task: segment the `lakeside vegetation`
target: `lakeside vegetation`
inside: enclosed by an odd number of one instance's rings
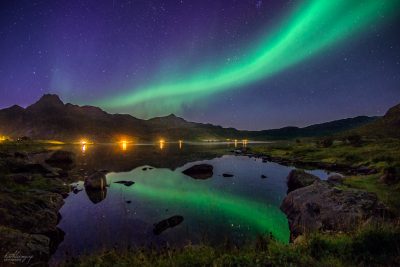
[[[100,267],[105,266],[183,266],[394,266],[400,262],[400,227],[392,225],[381,225],[377,226],[362,228],[353,233],[329,234],[314,233],[303,237],[294,244],[285,244],[278,242],[269,236],[260,236],[254,241],[242,247],[237,247],[228,243],[218,247],[205,244],[195,245],[189,245],[182,248],[166,247],[159,250],[151,247],[107,250],[74,258],[72,257],[59,265],[65,267],[79,266],[83,267],[96,266]]]
[[[284,159],[292,160],[305,166],[312,166],[316,163],[323,163],[327,166],[337,166],[335,165],[347,166],[354,169],[361,168],[376,170],[376,172],[368,175],[346,175],[342,186],[353,188],[362,189],[377,194],[378,198],[397,214],[400,214],[400,184],[397,180],[390,183],[385,183],[382,178],[388,170],[392,170],[397,178],[400,172],[400,140],[395,138],[371,139],[353,138],[356,142],[350,141],[345,137],[336,138],[331,137],[324,139],[307,139],[288,141],[281,141],[252,148],[252,152],[279,158]],[[329,140],[329,146],[323,143]]]

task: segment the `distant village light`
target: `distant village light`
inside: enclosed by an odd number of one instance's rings
[[[161,150],[163,149],[165,144],[165,140],[164,139],[160,139],[159,142],[159,146]]]

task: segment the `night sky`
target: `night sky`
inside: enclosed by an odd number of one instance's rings
[[[125,1],[119,0],[101,1],[97,0],[65,1],[1,0],[0,5],[0,109],[15,104],[26,106],[34,102],[44,93],[56,93],[66,102],[95,105],[113,113],[129,113],[141,119],[173,113],[191,121],[206,122],[244,129],[267,129],[290,125],[300,126],[360,115],[381,115],[390,107],[400,102],[400,0],[312,0],[308,1],[260,0],[215,0]]]

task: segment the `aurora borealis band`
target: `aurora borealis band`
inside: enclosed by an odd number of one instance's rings
[[[400,101],[400,38],[398,32],[400,25],[400,2],[396,0],[336,0],[332,1],[318,0],[205,0],[201,1],[177,0],[103,0],[62,1],[58,0],[16,1],[5,0],[0,3],[0,80],[0,109],[16,104],[25,107],[36,101],[45,93],[58,94],[63,101],[81,105],[95,105],[111,113],[127,113],[139,118],[167,115],[173,113],[190,121],[209,123],[242,129],[257,130],[289,126],[301,126],[361,115],[380,115]]]
[[[399,1],[378,1],[374,0],[362,1],[352,1],[342,0],[336,1],[315,0],[307,2],[302,6],[271,34],[266,35],[265,40],[245,57],[237,62],[226,66],[213,67],[193,75],[189,74],[182,80],[162,83],[158,85],[148,86],[120,96],[106,100],[103,105],[112,107],[133,105],[153,100],[162,108],[166,103],[170,107],[179,107],[187,100],[226,90],[230,90],[260,79],[264,79],[297,63],[314,56],[330,46],[364,29],[368,24],[379,16],[386,15],[396,11],[399,6]]]

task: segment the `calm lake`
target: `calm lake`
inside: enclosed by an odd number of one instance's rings
[[[279,207],[286,194],[286,177],[292,168],[270,162],[265,163],[260,159],[244,156],[226,155],[234,148],[224,143],[203,145],[191,144],[166,143],[162,145],[96,145],[73,148],[78,155],[78,170],[82,173],[76,184],[79,192],[70,193],[60,211],[62,218],[58,226],[66,233],[64,239],[53,256],[52,261],[56,262],[64,258],[66,253],[76,255],[105,248],[151,245],[160,246],[168,245],[181,246],[191,243],[205,242],[218,245],[228,241],[239,244],[253,239],[259,234],[271,233],[277,239],[283,242],[289,242],[289,232],[287,220]],[[106,190],[95,192],[86,192],[82,182],[89,171],[98,169],[108,169]],[[183,174],[183,170],[200,163],[211,164],[214,168],[212,177],[205,180],[197,180]],[[176,215],[184,219],[160,233],[154,233],[154,224]],[[327,179],[328,173],[322,170],[313,170],[309,171],[323,179]],[[119,181],[134,181],[132,186],[117,183]],[[223,173],[233,174],[233,177],[223,177]]]

